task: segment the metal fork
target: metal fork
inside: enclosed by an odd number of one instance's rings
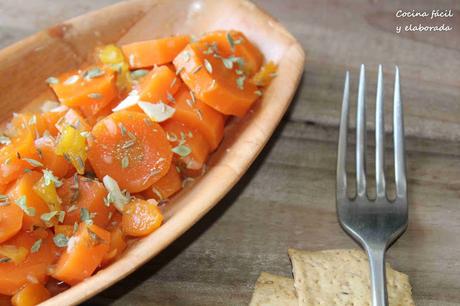
[[[349,72],[346,71],[338,146],[337,169],[337,189],[336,200],[338,218],[343,229],[363,247],[368,254],[371,272],[372,302],[374,306],[388,305],[386,287],[385,264],[385,250],[407,229],[408,219],[407,190],[406,183],[403,112],[400,90],[399,67],[395,67],[393,118],[394,161],[396,196],[393,200],[388,199],[385,185],[384,162],[384,123],[383,80],[382,65],[379,66],[376,100],[375,149],[376,161],[375,165],[376,199],[369,199],[366,190],[366,123],[365,88],[365,67],[361,64],[358,93],[356,119],[356,196],[350,200],[347,190],[346,158],[349,103]]]

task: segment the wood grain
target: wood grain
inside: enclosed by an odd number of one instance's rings
[[[132,275],[90,300],[87,305],[241,305],[249,303],[253,286],[260,272],[265,271],[288,276],[291,272],[286,248],[293,247],[312,250],[355,246],[339,227],[335,217],[334,204],[336,138],[343,77],[346,68],[352,72],[352,88],[357,88],[357,70],[361,62],[368,65],[368,84],[369,102],[375,94],[376,65],[385,64],[385,94],[389,103],[393,76],[392,65],[397,64],[401,67],[405,107],[409,173],[410,221],[408,232],[390,249],[389,258],[394,267],[410,275],[417,305],[460,305],[460,265],[458,259],[460,240],[460,75],[460,5],[458,1],[419,0],[415,1],[368,1],[260,0],[255,2],[280,20],[301,42],[307,54],[308,61],[300,89],[290,111],[264,151],[240,182],[215,208],[171,246]],[[0,45],[4,46],[38,30],[73,16],[117,1],[113,0],[87,0],[59,2],[48,0],[33,1],[37,6],[31,6],[30,2],[5,0],[0,3]],[[403,7],[418,9],[449,8],[456,10],[456,15],[450,22],[457,26],[451,33],[418,33],[414,35],[398,35],[393,32],[396,10]],[[369,105],[369,122],[371,126],[373,105]]]

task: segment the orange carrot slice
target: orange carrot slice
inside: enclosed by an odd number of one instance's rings
[[[109,69],[94,66],[84,70],[72,71],[64,74],[58,78],[58,82],[50,85],[62,104],[72,107],[80,108],[87,117],[95,114],[101,109],[112,101],[117,95],[116,79],[113,71]]]
[[[25,169],[31,169],[35,167],[26,160],[30,159],[38,161],[39,155],[34,145],[35,133],[30,129],[26,129],[22,135],[12,139],[10,144],[3,146],[0,150],[0,184],[5,185],[15,180],[23,174]]]
[[[185,166],[185,168],[194,169],[201,169],[207,159],[210,149],[208,143],[203,135],[196,129],[191,129],[185,124],[176,120],[172,119],[166,121],[162,126],[166,133],[175,154],[176,162],[180,167]]]
[[[182,188],[182,181],[180,176],[174,163],[173,163],[170,168],[166,175],[161,178],[160,180],[155,183],[142,193],[146,198],[150,199],[154,199],[160,201],[169,198],[177,192]]]
[[[142,68],[157,65],[162,65],[171,62],[180,51],[187,45],[190,40],[189,36],[179,35],[180,36],[175,36],[152,40],[146,41],[142,41],[124,45],[121,47],[129,63],[131,69]]]
[[[58,132],[58,130],[56,126],[57,122],[65,115],[68,110],[67,106],[62,105],[61,106],[57,108],[54,110],[46,112],[41,114],[47,125],[47,129],[49,132],[53,137],[57,136]]]
[[[175,112],[172,118],[183,123],[190,127],[198,130],[206,139],[209,145],[211,152],[217,148],[223,137],[224,126],[225,120],[224,116],[198,99],[190,92],[186,86],[181,86],[175,97],[175,103],[170,103],[175,107]]]
[[[244,67],[242,67],[244,71],[251,75],[259,70],[263,62],[263,55],[247,38],[244,34],[238,31],[215,31],[204,34],[200,39],[200,41],[207,43],[212,50],[216,46],[216,50],[220,56],[227,57],[231,56],[240,57],[244,60]]]
[[[22,228],[25,230],[30,230],[36,227],[46,227],[45,223],[40,219],[41,215],[50,212],[49,207],[35,191],[34,188],[35,183],[42,178],[42,173],[35,171],[26,173],[12,186],[8,192],[9,199],[15,204],[12,205],[18,205],[24,211]]]
[[[71,125],[77,129],[81,131],[89,131],[91,130],[91,126],[89,125],[87,121],[80,113],[73,109],[69,109],[56,123],[55,125],[58,131],[62,133],[65,128],[69,125]]]
[[[180,81],[176,75],[168,66],[165,65],[154,68],[149,74],[144,77],[140,83],[138,91],[139,91],[139,97],[141,101],[154,102],[162,101],[165,102],[169,100],[171,96],[175,94],[181,85]]]
[[[93,127],[92,136],[89,140],[88,158],[95,172],[100,179],[108,175],[117,181],[120,187],[132,193],[139,192],[146,189],[166,174],[170,166],[172,158],[172,150],[160,125],[150,120],[146,114],[136,112],[121,111],[112,114],[99,122]]]
[[[71,166],[69,162],[62,156],[57,155],[55,152],[56,144],[54,139],[50,137],[42,137],[35,140],[35,146],[39,153],[39,161],[45,166],[43,167],[52,171],[55,176],[61,177],[65,176],[69,170]]]
[[[2,202],[0,206],[0,243],[1,243],[9,239],[19,232],[22,227],[23,214],[23,210],[9,200],[5,198]]]
[[[42,302],[51,297],[50,293],[42,284],[30,283],[21,288],[12,298],[11,302],[13,306],[34,306]]]
[[[103,258],[108,252],[110,244],[110,233],[107,231],[95,225],[89,225],[85,223],[80,223],[78,230],[75,235],[69,239],[66,250],[62,254],[58,261],[52,276],[57,279],[66,282],[67,284],[74,285],[82,281],[91,275],[101,263]]]
[[[105,205],[104,199],[107,195],[107,191],[102,183],[82,176],[74,175],[74,176],[63,180],[62,186],[57,189],[58,194],[62,201],[62,206],[66,214],[63,224],[71,225],[90,219],[95,224],[101,227],[105,227],[108,223],[115,209],[114,207]]]
[[[122,221],[122,226],[123,232],[127,235],[137,237],[142,237],[147,235],[153,232],[160,227],[163,220],[163,216],[159,208],[154,204],[148,201],[143,200],[139,199],[134,199],[126,205],[123,212]]]
[[[195,94],[197,98],[222,113],[228,115],[244,116],[247,111],[258,97],[257,90],[257,86],[247,81],[247,77],[235,58],[231,66],[219,56],[215,57],[212,52],[208,52],[209,46],[204,42],[196,42],[188,45],[173,61],[177,71],[179,71],[183,81]]]
[[[57,250],[53,242],[51,232],[42,230],[28,232],[22,232],[2,244],[26,249],[28,254],[24,261],[18,265],[11,261],[0,263],[0,294],[11,295],[15,294],[18,290],[30,281],[35,281],[38,283],[44,284],[48,278],[47,273],[49,266],[55,262],[57,258]]]
[[[104,266],[110,263],[114,260],[126,249],[127,245],[124,234],[119,226],[118,226],[110,232],[111,236],[110,245],[109,251],[105,254],[107,255],[103,258],[102,265]]]

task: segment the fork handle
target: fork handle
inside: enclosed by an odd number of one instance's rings
[[[367,250],[369,257],[370,268],[371,276],[372,300],[372,306],[388,306],[387,291],[386,282],[385,259],[385,248],[370,248]]]

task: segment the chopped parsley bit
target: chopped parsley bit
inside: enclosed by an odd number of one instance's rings
[[[232,52],[234,51],[235,45],[234,39],[232,37],[229,31],[228,33],[227,31],[226,36],[227,40],[231,48]]]
[[[30,251],[31,249],[31,253],[35,253],[39,251],[42,243],[42,239],[39,239],[35,241],[33,245],[32,244]]]
[[[179,145],[171,149],[172,151],[173,152],[177,154],[183,158],[187,156],[191,153],[191,149],[187,146],[183,144],[179,144]]]
[[[206,59],[204,59],[204,65],[206,69],[208,72],[208,73],[212,74],[213,69],[211,63]]]
[[[7,257],[3,257],[1,258],[0,259],[0,263],[6,263],[11,261],[11,259]]]
[[[188,137],[191,138],[193,138],[193,134],[190,130],[188,133]]]
[[[119,123],[119,127],[121,131],[121,135],[124,136],[126,135],[127,131],[125,126],[121,123]]]
[[[22,171],[25,173],[29,173],[33,171],[32,170],[28,168],[26,168]]]
[[[107,198],[107,202],[109,203],[113,203],[116,208],[121,212],[123,212],[123,209],[126,204],[130,201],[130,196],[123,193],[120,189],[117,182],[111,177],[107,175],[103,177],[103,183],[108,192]]]
[[[35,125],[37,122],[37,118],[35,114],[29,119],[28,124],[29,125]]]
[[[63,234],[62,233],[55,235],[53,238],[53,240],[56,246],[61,248],[66,247],[68,243],[68,238]]]
[[[238,69],[234,72],[238,75],[243,75],[244,73],[242,70]]]
[[[40,162],[36,160],[28,158],[23,158],[23,160],[27,162],[31,165],[35,167],[43,167],[43,164]]]
[[[200,69],[201,71],[202,65],[200,65],[196,67],[190,72],[193,74],[197,73]]]
[[[100,99],[104,96],[100,93],[91,93],[87,95],[89,96],[88,97],[92,99]]]
[[[49,84],[58,84],[59,82],[59,80],[55,77],[50,77],[46,79],[46,83]]]
[[[58,211],[50,211],[52,212],[42,214],[40,217],[40,219],[46,222],[50,222],[51,219],[58,214]]]
[[[176,101],[173,95],[169,92],[167,92],[167,98],[169,101],[174,103]]]
[[[237,85],[240,90],[243,90],[244,88],[244,82],[246,78],[247,77],[243,75],[243,76],[238,77],[236,80]]]
[[[233,64],[236,63],[241,67],[244,63],[244,62],[240,57],[236,57],[232,55],[227,58],[222,58],[223,63],[224,65],[227,69],[231,69],[233,68]]]
[[[150,172],[145,178],[142,184],[143,185],[145,185],[152,176],[154,176],[160,172],[160,170],[156,169],[151,169]]]
[[[129,140],[127,141],[123,144],[121,148],[123,149],[127,149],[133,146],[134,144],[135,146],[136,140]]]
[[[189,107],[193,108],[194,103],[193,102],[191,99],[186,99],[186,102]]]
[[[244,40],[241,36],[239,39],[234,40],[234,44],[237,45],[241,44]]]
[[[9,198],[8,195],[6,195],[0,194],[0,202],[8,202]]]
[[[73,75],[71,76],[64,81],[64,85],[70,85],[76,83],[80,78],[80,76],[78,75]]]
[[[105,72],[99,68],[97,67],[95,67],[85,72],[84,75],[83,75],[86,80],[90,80],[91,79],[96,78],[105,74]]]
[[[75,234],[78,230],[78,224],[76,221],[73,226],[73,233]]]
[[[60,212],[59,210],[58,217],[58,221],[59,223],[63,223],[65,218],[65,211],[61,210]]]
[[[57,178],[53,173],[51,170],[45,169],[41,172],[43,172],[43,176],[45,185],[48,186],[52,183],[54,183],[55,187],[59,187],[62,186],[62,181]]]
[[[26,215],[31,216],[35,216],[36,211],[35,208],[27,206],[27,197],[24,195],[23,194],[20,198],[15,200],[15,203],[23,210]]]
[[[203,54],[208,55],[212,54],[214,51],[211,47],[208,47],[208,49],[204,51],[203,50]]]
[[[87,131],[84,131],[80,132],[80,135],[86,138],[89,138],[91,136],[91,132]]]
[[[190,94],[193,104],[197,103],[196,102],[196,99],[194,94],[193,91],[190,90]]]
[[[262,96],[263,94],[264,93],[260,90],[258,90],[254,91],[255,94],[259,96]]]
[[[8,145],[12,143],[11,142],[10,138],[4,135],[0,135],[0,144],[4,145]]]
[[[135,135],[130,131],[127,131],[127,134],[130,139],[134,141],[137,139]]]
[[[81,208],[80,209],[80,220],[88,225],[94,224],[93,223],[93,219],[92,221],[91,216],[88,209],[83,207]]]
[[[131,77],[136,80],[142,77],[143,77],[149,73],[149,70],[143,69],[137,69],[139,70],[135,70],[131,72]]]
[[[129,158],[128,156],[124,156],[121,161],[121,167],[124,169],[128,167],[129,165]]]
[[[173,142],[177,141],[178,140],[177,135],[176,135],[173,133],[171,133],[167,132],[166,135],[168,141]]]

